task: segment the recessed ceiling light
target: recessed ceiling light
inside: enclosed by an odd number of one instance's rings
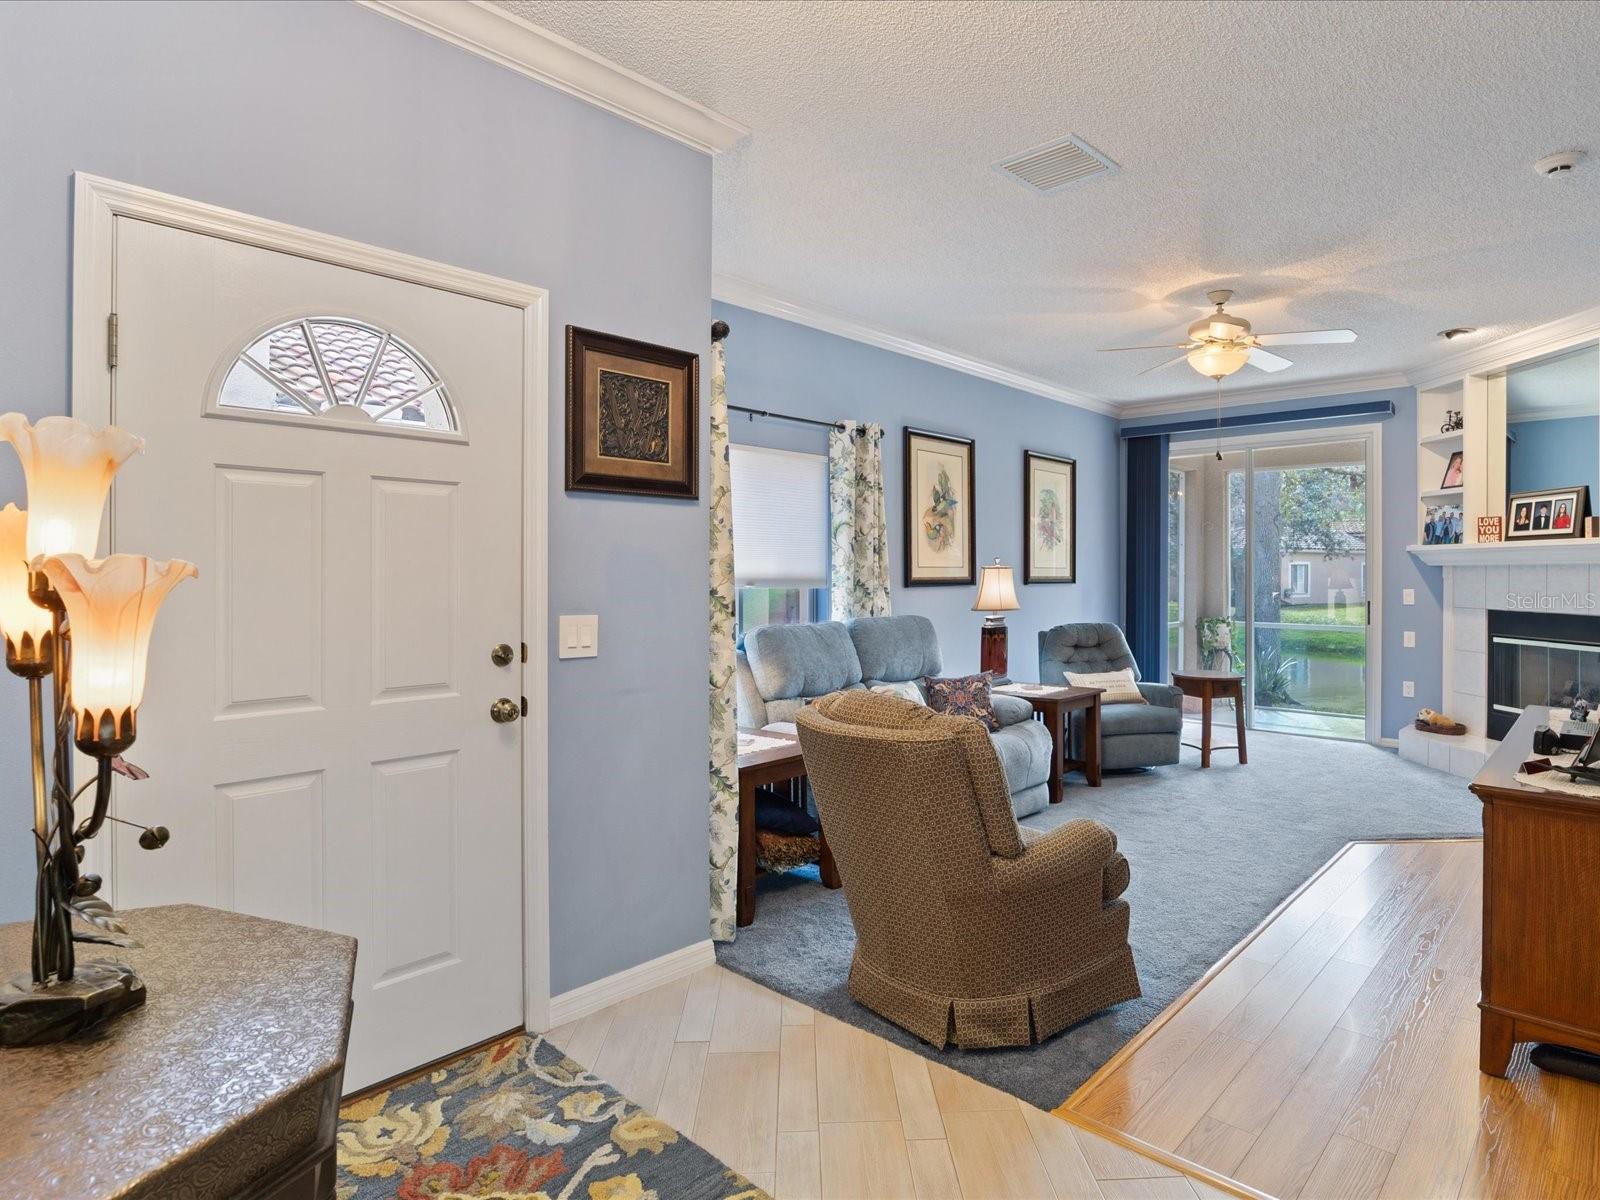
[[[1477,332],[1476,327],[1454,327],[1439,331],[1438,336],[1447,340],[1453,340],[1459,337],[1469,335]]]
[[[1533,168],[1536,174],[1547,177],[1561,177],[1571,174],[1582,162],[1586,156],[1585,152],[1580,150],[1570,150],[1549,155],[1537,161]]]

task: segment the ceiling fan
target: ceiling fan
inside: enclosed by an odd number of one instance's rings
[[[1186,360],[1200,374],[1219,381],[1247,364],[1267,372],[1276,372],[1292,366],[1292,361],[1262,348],[1272,346],[1345,343],[1356,341],[1356,332],[1346,329],[1319,330],[1282,333],[1253,334],[1249,321],[1226,312],[1224,307],[1234,293],[1229,290],[1215,290],[1207,293],[1208,300],[1215,305],[1215,311],[1189,326],[1187,342],[1175,344],[1103,348],[1107,351],[1176,349],[1182,352],[1172,358],[1141,371],[1141,375]]]

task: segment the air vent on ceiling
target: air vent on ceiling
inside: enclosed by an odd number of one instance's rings
[[[996,169],[1011,176],[1037,192],[1050,193],[1087,178],[1118,171],[1118,164],[1074,134],[1034,148],[995,164]]]

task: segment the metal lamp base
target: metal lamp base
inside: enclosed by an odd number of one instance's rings
[[[0,984],[0,1046],[42,1045],[61,1041],[114,1016],[145,1003],[146,987],[129,966],[100,960],[78,963],[71,980],[37,987],[29,974],[18,975]]]

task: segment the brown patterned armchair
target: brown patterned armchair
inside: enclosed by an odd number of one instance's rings
[[[1130,909],[1120,897],[1129,882],[1129,868],[1110,829],[1092,820],[1075,820],[1045,835],[1023,834],[1013,817],[1001,766],[982,723],[881,694],[853,690],[819,698],[795,716],[817,807],[839,870],[858,940],[848,984],[853,998],[936,1046],[987,1047],[1031,1044],[1111,1004],[1141,995],[1127,935]]]

